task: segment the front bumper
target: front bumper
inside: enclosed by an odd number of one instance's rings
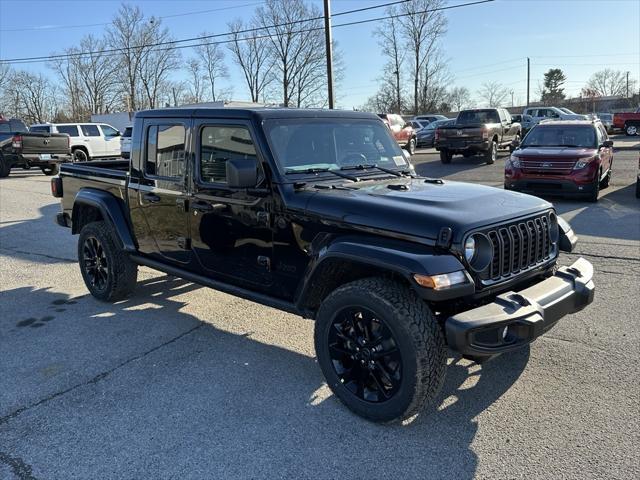
[[[445,333],[450,348],[468,356],[486,357],[516,349],[530,343],[547,331],[564,316],[581,310],[593,301],[595,289],[593,281],[593,267],[587,260],[581,258],[569,267],[561,267],[554,276],[519,292],[508,292],[497,296],[495,302],[449,317],[445,322]]]
[[[514,180],[509,178],[505,178],[505,188],[509,190],[513,190],[525,193],[548,195],[571,196],[581,196],[590,195],[595,190],[595,183],[590,183],[586,184],[578,183],[572,180],[554,178],[524,177],[524,176],[517,180]]]

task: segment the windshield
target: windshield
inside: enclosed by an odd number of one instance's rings
[[[611,114],[598,114],[598,117],[602,120],[608,121],[612,120],[613,115]]]
[[[500,122],[497,111],[493,109],[483,110],[463,111],[459,113],[456,123],[461,124],[473,124],[494,123],[498,123]]]
[[[264,122],[265,133],[278,166],[283,173],[301,173],[312,170],[334,170],[362,165],[377,165],[384,168],[399,169],[407,169],[409,166],[399,146],[390,134],[389,129],[380,121],[343,118],[310,119],[302,118],[293,118],[289,119],[269,119]]]
[[[596,148],[596,137],[594,129],[589,125],[580,126],[558,125],[548,125],[546,126],[540,125],[533,128],[525,138],[520,148],[533,147],[553,147],[560,146],[573,147]]]

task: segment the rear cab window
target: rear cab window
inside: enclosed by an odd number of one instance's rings
[[[500,121],[499,115],[495,109],[488,109],[486,110],[475,110],[463,111],[459,114],[457,119],[457,123],[464,124],[472,124],[476,123],[480,124],[487,123],[499,123]]]
[[[51,131],[51,126],[41,125],[39,126],[33,126],[30,128],[30,132],[41,133],[50,133]]]
[[[9,123],[10,123],[10,127],[13,133],[26,133],[29,131],[27,127],[22,121],[14,119],[11,119]]]
[[[145,171],[146,176],[170,179],[178,179],[182,177],[184,173],[186,153],[185,155],[185,148],[186,128],[182,125],[160,124],[158,125],[150,125],[147,130],[146,143],[146,148]]]

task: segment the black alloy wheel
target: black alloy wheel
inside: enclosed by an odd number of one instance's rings
[[[402,361],[399,349],[391,331],[380,318],[368,309],[360,307],[348,307],[335,314],[328,337],[329,354],[335,372],[343,385],[361,400],[376,403],[387,401],[396,394],[402,382]]]
[[[110,269],[103,246],[95,236],[90,236],[85,239],[82,250],[82,265],[85,271],[86,276],[91,286],[99,291],[105,291],[108,283]]]

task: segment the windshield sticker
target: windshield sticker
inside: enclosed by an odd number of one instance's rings
[[[404,166],[406,163],[403,157],[404,156],[395,156],[394,155],[393,160],[396,166]]]

